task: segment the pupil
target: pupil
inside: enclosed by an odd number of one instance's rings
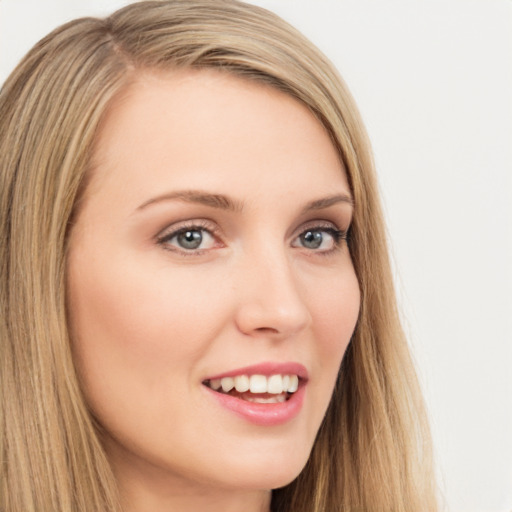
[[[317,231],[306,231],[302,236],[302,242],[304,246],[308,248],[315,249],[321,246],[323,240],[323,236],[321,232]]]
[[[183,248],[190,249],[195,249],[199,247],[202,242],[203,237],[200,231],[195,230],[195,231],[189,230],[191,231],[186,231],[178,235],[178,242]]]

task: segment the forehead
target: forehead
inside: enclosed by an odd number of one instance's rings
[[[93,160],[92,190],[105,187],[114,180],[118,186],[126,187],[137,177],[137,193],[154,194],[160,186],[195,188],[199,185],[215,188],[221,183],[241,192],[268,185],[269,171],[275,187],[289,188],[291,179],[313,181],[327,190],[335,182],[349,192],[346,176],[340,158],[324,127],[304,104],[272,87],[217,71],[205,70],[189,70],[163,73],[145,73],[118,96],[110,107],[100,129]]]

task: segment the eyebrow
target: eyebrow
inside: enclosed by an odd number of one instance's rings
[[[207,206],[228,211],[239,212],[243,210],[243,203],[235,200],[223,194],[218,194],[195,190],[183,190],[164,194],[151,199],[145,202],[137,208],[137,211],[158,203],[166,201],[178,200]],[[353,207],[354,203],[353,198],[346,194],[338,194],[318,199],[308,202],[302,210],[302,214],[315,210],[325,209],[339,203],[344,203]]]
[[[244,208],[242,203],[234,200],[225,195],[193,190],[185,190],[183,191],[178,191],[166,194],[150,199],[138,207],[137,210],[143,209],[150,205],[165,201],[178,200],[207,206],[219,209],[237,212],[241,211]]]
[[[318,210],[325,209],[333,205],[340,203],[344,203],[349,205],[352,207],[354,206],[354,202],[351,196],[344,194],[338,194],[314,200],[306,204],[301,213],[306,213],[313,210]]]

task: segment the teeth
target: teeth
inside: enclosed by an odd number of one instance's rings
[[[217,391],[222,389],[222,392],[227,393],[234,389],[240,393],[245,393],[249,391],[256,394],[267,393],[278,396],[296,392],[298,388],[299,380],[298,375],[285,375],[275,374],[270,376],[258,375],[241,375],[234,377],[225,377],[221,379],[213,379],[208,382],[208,386]]]
[[[237,391],[241,393],[248,391],[250,388],[250,384],[249,377],[246,375],[242,375],[234,378],[236,392]]]
[[[267,391],[267,379],[265,376],[261,375],[252,375],[250,378],[250,389],[251,393],[266,393]]]
[[[221,388],[221,379],[214,379],[210,381],[210,387],[215,390],[217,390]]]
[[[221,386],[223,391],[227,393],[228,392],[232,390],[234,386],[234,379],[230,377],[226,377],[221,379]]]
[[[291,375],[290,378],[290,382],[288,388],[288,392],[292,393],[297,391],[298,387],[298,379],[297,375]]]
[[[244,398],[247,401],[255,403],[282,403],[286,401],[286,394],[282,393],[281,394],[266,398],[262,397],[254,397],[248,396]]]
[[[268,393],[275,394],[281,394],[283,390],[283,380],[281,375],[273,375],[268,378],[267,387]]]

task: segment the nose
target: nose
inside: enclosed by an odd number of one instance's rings
[[[245,265],[240,268],[237,277],[238,298],[235,319],[238,329],[245,334],[255,337],[268,337],[274,339],[282,339],[294,336],[310,325],[312,318],[299,286],[299,277],[293,269],[285,254],[271,254],[267,251],[257,257],[249,258]]]

